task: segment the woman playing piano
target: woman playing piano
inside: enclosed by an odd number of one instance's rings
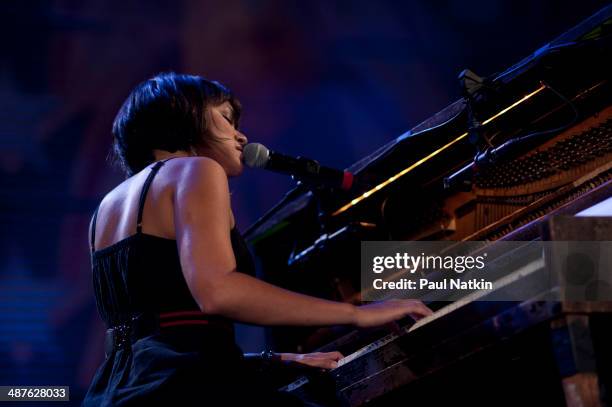
[[[230,204],[228,178],[240,175],[243,169],[242,150],[248,139],[238,128],[241,110],[240,103],[225,86],[201,77],[169,73],[159,75],[138,85],[123,104],[113,124],[114,154],[128,178],[105,196],[94,215],[90,227],[90,240],[95,297],[99,313],[109,329],[106,334],[106,359],[96,373],[83,405],[144,405],[148,402],[171,402],[179,399],[181,404],[241,405],[254,404],[291,406],[304,404],[293,396],[275,391],[248,367],[244,356],[234,341],[232,321],[263,325],[315,326],[349,324],[364,327],[381,325],[408,315],[419,318],[432,312],[418,301],[402,300],[359,306],[319,299],[289,291],[255,279],[252,259],[236,227]],[[308,354],[262,354],[274,359],[321,368],[333,368],[342,355],[332,352]]]

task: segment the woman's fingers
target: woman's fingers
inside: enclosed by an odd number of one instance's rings
[[[370,327],[383,325],[410,315],[415,319],[419,319],[425,316],[431,315],[433,312],[419,300],[393,299],[386,301],[364,305],[357,308],[356,319],[355,324],[360,327]]]
[[[336,351],[331,351],[333,352],[314,352],[306,355],[310,355],[313,357],[327,358],[331,359],[336,360],[336,361],[341,359],[344,357],[340,352]]]
[[[433,314],[433,311],[420,301],[413,301],[410,312],[409,313],[413,318],[418,319],[422,318],[423,317],[428,316]],[[414,317],[416,316],[417,318]]]
[[[338,361],[339,360],[345,357],[344,356],[344,355],[337,351],[333,352],[330,353],[333,355],[334,360]]]
[[[309,366],[327,369],[332,369],[337,367],[337,362],[344,357],[340,352],[335,351],[333,352],[316,352],[307,354],[303,354],[298,357],[296,361],[299,363]]]

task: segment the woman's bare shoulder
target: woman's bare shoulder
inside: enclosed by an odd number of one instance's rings
[[[211,184],[218,185],[227,185],[227,176],[222,166],[214,160],[206,157],[181,157],[170,160],[167,164],[168,166],[168,173],[174,182],[177,189],[186,187],[193,188],[194,186]]]
[[[215,160],[205,157],[177,157],[166,162],[155,179],[155,189],[165,189],[167,188],[176,189],[178,185],[186,186],[189,184],[195,184],[205,181],[219,183],[226,183],[227,181],[223,168]],[[150,165],[139,172],[124,180],[107,193],[101,201],[100,206],[113,206],[113,203],[123,202],[129,196],[135,193],[139,194],[145,179],[152,165]]]
[[[207,176],[205,175],[215,176],[224,171],[221,165],[211,158],[199,156],[193,157],[179,157],[169,160],[166,164],[174,170],[179,171],[185,175],[198,176]]]
[[[176,194],[181,195],[188,194],[190,195],[195,194],[200,196],[212,193],[229,193],[229,189],[227,176],[222,166],[214,160],[206,157],[180,157],[169,161],[168,175],[172,178],[173,186]]]
[[[222,166],[212,159],[200,157],[173,158],[176,183],[173,195],[174,199],[175,223],[176,230],[183,230],[186,225],[210,232],[218,225],[220,229],[225,229],[230,223],[229,213],[230,209],[229,189],[227,176]]]

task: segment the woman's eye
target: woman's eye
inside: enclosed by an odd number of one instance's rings
[[[223,115],[223,116],[227,122],[233,126],[233,122],[231,118],[227,116]]]

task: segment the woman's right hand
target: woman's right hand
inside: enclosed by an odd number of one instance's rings
[[[355,326],[362,328],[375,327],[409,316],[417,320],[425,316],[433,314],[433,311],[426,306],[419,300],[403,299],[394,299],[356,307]]]

